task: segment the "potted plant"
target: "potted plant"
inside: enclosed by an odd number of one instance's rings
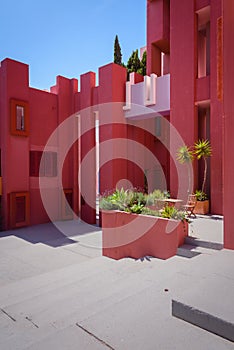
[[[196,190],[195,193],[197,201],[196,204],[194,211],[195,214],[202,214],[204,215],[208,213],[209,211],[209,202],[208,197],[206,193],[201,191],[202,190]]]
[[[164,259],[170,258],[176,254],[178,246],[182,245],[186,236],[188,235],[188,223],[185,217],[185,213],[179,211],[175,208],[166,206],[161,210],[153,210],[147,207],[147,198],[149,195],[132,190],[120,190],[116,189],[114,192],[102,196],[100,200],[100,205],[102,216],[103,255],[116,259],[120,259],[125,257],[140,258],[148,255]]]
[[[194,155],[198,160],[203,159],[204,163],[204,170],[202,186],[201,190],[196,190],[195,192],[197,199],[197,203],[194,212],[197,214],[207,214],[209,211],[209,202],[207,194],[205,192],[205,188],[207,177],[207,168],[208,170],[207,158],[211,156],[212,152],[211,146],[209,140],[198,140],[194,145],[194,149],[193,153]]]
[[[186,163],[189,169],[189,163],[193,161],[195,157],[197,160],[204,159],[204,173],[203,178],[202,189],[195,191],[197,202],[194,211],[195,214],[207,214],[209,211],[209,202],[207,194],[205,192],[205,188],[207,176],[207,170],[208,166],[207,162],[207,158],[211,156],[212,151],[209,140],[199,140],[194,143],[193,148],[184,145],[179,148],[177,152],[177,159],[181,164]],[[191,181],[191,176],[189,173],[189,183],[188,194],[190,193]]]

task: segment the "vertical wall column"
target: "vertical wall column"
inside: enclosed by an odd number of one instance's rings
[[[195,105],[195,88],[196,66],[196,38],[195,34],[196,28],[196,23],[194,5],[194,1],[180,0],[179,5],[177,0],[170,0],[170,11],[171,31],[170,62],[171,81],[170,82],[170,90],[171,106],[170,121],[182,137],[182,144],[178,144],[172,132],[170,136],[170,146],[173,157],[170,162],[170,175],[174,174],[170,178],[170,188],[172,196],[176,196],[178,189],[178,180],[175,174],[177,173],[175,167],[177,149],[184,144],[191,146],[197,137],[197,111]],[[188,175],[186,171],[186,165],[181,165],[185,168],[181,173],[185,180],[181,182],[186,184]],[[186,195],[187,188],[183,189]],[[193,178],[196,178],[196,170]]]
[[[73,217],[70,215],[66,216],[64,213],[64,209],[67,205],[62,195],[63,191],[65,194],[69,193],[69,204],[76,213],[78,213],[78,201],[77,194],[78,190],[77,179],[78,175],[77,144],[74,144],[68,151],[66,146],[69,144],[70,140],[74,138],[74,132],[77,136],[77,131],[71,127],[71,123],[67,124],[65,122],[60,130],[60,127],[66,119],[72,117],[74,110],[74,96],[78,89],[78,81],[75,79],[69,79],[62,76],[58,76],[56,82],[56,86],[50,89],[52,92],[57,94],[58,103],[57,126],[58,126],[57,143],[58,157],[58,167],[62,175],[61,182],[62,180],[62,188],[58,188],[57,185],[56,179],[54,179],[54,183],[51,188],[51,196],[57,204],[57,206],[54,217],[60,220]],[[67,153],[65,158],[63,160],[65,149]],[[74,122],[74,127],[75,129],[75,120]]]
[[[80,171],[80,182],[81,204],[81,219],[90,224],[96,224],[96,154],[95,149],[96,145],[95,136],[95,114],[92,107],[93,103],[93,91],[95,87],[95,79],[96,81],[95,73],[91,72],[81,75],[80,107],[80,134],[81,132],[80,147],[81,162]],[[88,161],[85,160],[88,153]]]
[[[29,88],[28,65],[5,58],[1,65],[0,81],[0,91],[1,139],[2,183],[3,186],[2,195],[2,225],[4,229],[12,228],[20,225],[29,224],[30,215],[29,200],[27,200],[29,191],[29,144],[30,126],[28,125],[25,133],[26,127],[23,122],[28,122],[30,118],[29,99]],[[21,120],[21,125],[19,125],[21,116],[17,114],[17,105],[27,107],[24,111],[24,116]],[[15,201],[10,200],[13,193]],[[13,130],[12,128],[12,122],[14,125]],[[26,193],[26,198],[23,194]],[[20,197],[18,194],[22,194]]]
[[[123,112],[123,108],[125,97],[126,69],[116,64],[111,63],[99,69],[99,87],[98,91],[99,99],[99,126],[100,134],[99,138],[100,142],[100,194],[107,190],[111,190],[115,188],[119,181],[127,179],[127,162],[126,158],[127,152],[127,147],[126,143],[127,137],[127,130],[126,123]]]
[[[234,80],[234,48],[233,44],[234,30],[234,23],[233,19],[234,11],[234,4],[233,0],[225,0],[223,3],[223,18],[224,28],[223,45],[224,49],[223,56],[223,62],[226,62],[223,66],[224,72],[224,89],[223,93],[224,103],[224,148],[223,157],[224,161],[223,165],[224,177],[224,247],[228,249],[234,249],[234,226],[233,203],[233,188],[234,166],[234,155],[233,157],[234,141],[233,133],[234,127],[234,106],[233,102]]]
[[[210,160],[211,170],[212,168],[210,182],[211,180],[211,213],[222,214],[223,212],[222,184],[223,180],[222,167],[222,147],[223,139],[222,141],[223,132],[222,128],[223,100],[222,96],[223,96],[222,86],[223,76],[222,70],[223,62],[222,41],[223,37],[222,14],[222,0],[211,1],[211,10],[210,17],[211,21],[210,28],[210,55],[211,59],[210,66],[210,133],[210,139],[212,147],[212,156]]]
[[[159,76],[162,74],[161,69],[161,53],[169,54],[170,50],[170,42],[169,44],[170,36],[170,8],[168,0],[148,0],[147,3],[147,75],[154,73]]]

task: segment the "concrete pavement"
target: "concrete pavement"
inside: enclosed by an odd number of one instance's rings
[[[165,261],[149,257],[137,260],[127,259],[116,261],[101,256],[101,232],[99,228],[78,222],[62,222],[64,235],[50,224],[1,233],[0,244],[0,349],[6,350],[37,349],[82,349],[126,349],[130,350],[181,349],[211,350],[234,349],[233,342],[209,332],[179,318],[172,316],[172,300],[180,301],[183,307],[196,305],[196,310],[207,312],[231,323],[233,314],[234,252],[222,249],[222,218],[212,217],[208,219],[200,217],[190,223],[190,237],[188,244],[178,250],[178,255]],[[224,288],[215,288],[218,284]],[[179,309],[183,316],[185,311]]]

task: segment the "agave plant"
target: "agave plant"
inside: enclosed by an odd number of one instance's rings
[[[194,155],[198,160],[203,158],[204,160],[204,171],[202,187],[201,192],[204,192],[206,182],[207,174],[207,158],[211,156],[212,152],[212,149],[209,140],[205,140],[201,139],[203,140],[198,140],[194,145],[194,149],[193,153]]]

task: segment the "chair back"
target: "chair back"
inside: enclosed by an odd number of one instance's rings
[[[197,198],[195,194],[190,194],[188,197],[188,199],[187,204],[190,205],[194,205],[195,207],[197,200]]]

